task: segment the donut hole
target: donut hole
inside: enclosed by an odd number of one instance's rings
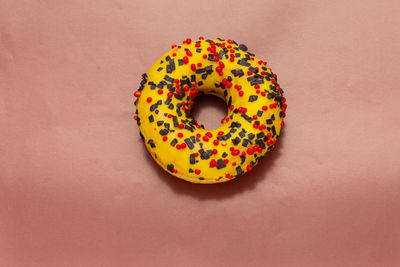
[[[204,125],[205,129],[210,130],[218,129],[221,125],[221,120],[228,114],[228,110],[226,102],[219,97],[212,95],[202,95],[194,98],[194,105],[192,109],[191,116],[194,119],[200,124]]]

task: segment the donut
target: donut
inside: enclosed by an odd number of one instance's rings
[[[243,44],[238,44],[232,40],[200,38],[194,42],[189,38],[183,41],[181,45],[172,44],[172,49],[155,62],[146,74],[143,74],[139,89],[134,92],[136,111],[134,118],[137,122],[142,140],[153,158],[164,170],[177,177],[190,182],[206,184],[225,182],[238,177],[253,169],[275,145],[280,135],[287,106],[282,90],[277,81],[277,75],[272,72],[265,61],[259,59]],[[228,113],[221,121],[221,126],[213,130],[207,130],[190,116],[196,97],[204,94],[210,94],[220,97],[226,102]]]

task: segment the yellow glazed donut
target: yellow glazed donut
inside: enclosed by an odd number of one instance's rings
[[[172,49],[155,62],[147,74],[143,74],[140,88],[133,94],[137,97],[136,104],[136,118],[140,131],[140,135],[152,157],[161,167],[175,176],[194,183],[215,183],[228,181],[252,170],[274,146],[280,134],[286,109],[286,100],[283,96],[283,91],[277,83],[277,76],[267,67],[267,63],[258,59],[242,44],[238,45],[235,41],[218,39],[212,40],[200,37],[197,41],[187,39],[180,45],[172,45]],[[212,94],[224,99],[228,107],[228,115],[221,120],[222,126],[214,130],[207,130],[190,116],[191,109],[194,99],[201,94]]]

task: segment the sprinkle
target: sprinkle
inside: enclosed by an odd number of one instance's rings
[[[195,171],[196,176],[197,174],[198,176],[201,172],[201,170],[197,169]]]
[[[246,171],[250,171],[248,172],[252,171],[253,167],[249,164],[250,165],[247,165],[246,169],[248,170]]]
[[[135,97],[139,98],[140,97],[142,93],[140,91],[136,91],[134,94]]]
[[[165,143],[168,139],[167,136],[163,136],[163,139],[162,139]]]
[[[150,97],[147,98],[147,103],[151,103],[152,102],[152,98]]]
[[[184,56],[183,59],[184,64],[187,64],[189,61],[188,57],[186,56]]]

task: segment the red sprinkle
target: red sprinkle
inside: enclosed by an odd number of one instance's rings
[[[191,43],[191,39],[189,38],[187,38],[186,41],[187,44],[190,44]]]
[[[181,146],[182,149],[186,148],[186,143],[182,143]]]
[[[247,73],[248,75],[252,75],[253,73],[253,72],[249,70]]]
[[[246,169],[248,170],[246,171],[252,171],[253,167],[251,165],[247,165]]]
[[[254,152],[252,148],[248,148],[247,150],[247,154],[252,155]]]
[[[207,54],[203,54],[203,59],[206,59],[207,58]]]
[[[183,129],[184,128],[184,124],[179,124],[179,129]]]
[[[213,149],[212,152],[214,155],[218,153],[217,149]]]
[[[196,65],[195,64],[191,64],[191,67],[192,71],[196,71]]]
[[[203,141],[208,142],[209,141],[209,137],[207,136],[203,136],[202,140],[203,138]]]
[[[241,98],[244,94],[244,91],[239,91],[239,95]]]
[[[265,111],[269,110],[268,109],[268,106],[264,106],[261,108]]]
[[[197,174],[198,176],[201,172],[201,170],[197,169],[195,171],[196,176]]]
[[[163,136],[163,140],[164,142],[168,140],[167,136]]]
[[[182,133],[178,133],[178,137],[181,138],[183,137],[183,134]]]
[[[173,94],[172,92],[168,92],[167,96],[170,98],[172,98]]]
[[[160,88],[157,92],[159,93],[157,94],[161,94],[159,95],[163,94],[163,90],[161,89]]]
[[[216,138],[213,142],[213,143],[216,147],[219,143],[219,142]]]
[[[191,57],[192,55],[191,51],[189,50],[187,50],[186,53],[186,55]]]
[[[141,91],[136,91],[134,94],[135,97],[139,98],[141,95]]]
[[[188,57],[186,56],[184,56],[183,59],[184,64],[187,64],[189,61]]]
[[[224,132],[223,131],[219,131],[218,134],[218,136],[220,136],[224,135]]]
[[[207,132],[206,135],[207,136],[210,138],[213,136],[211,132]]]
[[[152,102],[152,98],[150,97],[148,97],[147,100],[148,103],[151,103]]]

